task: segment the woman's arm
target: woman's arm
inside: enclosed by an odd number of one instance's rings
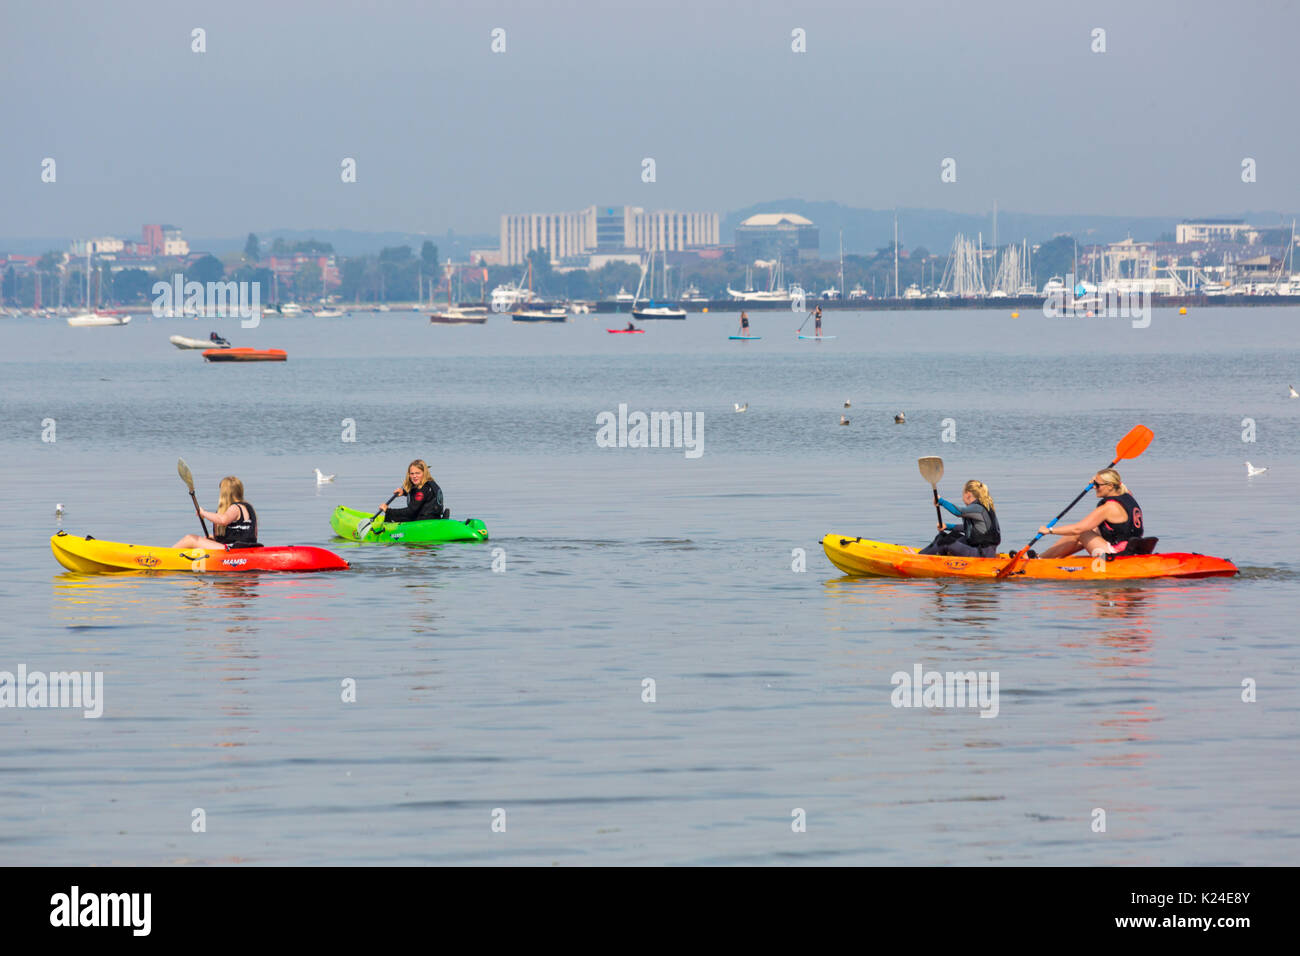
[[[206,518],[215,526],[224,527],[241,518],[242,512],[238,505],[233,504],[224,512],[219,514],[200,509],[201,516]]]
[[[1079,521],[1068,525],[1057,525],[1053,528],[1053,532],[1059,535],[1068,535],[1094,531],[1103,521],[1122,522],[1125,518],[1125,512],[1122,506],[1116,502],[1110,501],[1099,506],[1087,516]]]
[[[938,504],[955,516],[960,517],[963,513],[962,509],[942,497],[938,499]]]

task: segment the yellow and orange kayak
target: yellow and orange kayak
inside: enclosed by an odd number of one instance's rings
[[[827,534],[821,542],[831,563],[846,574],[853,575],[913,578],[994,578],[1014,555],[1000,555],[995,558],[970,558],[922,555],[915,548],[838,534]],[[1023,559],[1007,579],[1114,581],[1167,578],[1192,578],[1236,575],[1238,568],[1226,559],[1194,553],[1166,553],[1123,557],[1101,562],[1089,556],[1077,556],[1059,559]]]
[[[348,565],[342,558],[325,549],[307,546],[261,547],[221,550],[157,547],[107,541],[60,532],[49,539],[54,557],[64,567],[72,571],[86,573],[117,573],[135,571],[180,571],[204,573],[262,571],[315,571],[348,569]]]

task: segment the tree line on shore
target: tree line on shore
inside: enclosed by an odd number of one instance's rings
[[[532,267],[455,264],[449,270],[441,267],[437,246],[426,240],[418,252],[407,245],[383,248],[376,254],[336,259],[338,283],[326,283],[318,258],[333,255],[332,245],[311,239],[293,242],[278,238],[265,253],[256,235],[250,234],[243,251],[220,258],[207,254],[192,261],[181,270],[186,280],[203,283],[223,281],[261,282],[261,301],[317,301],[328,295],[347,302],[409,302],[450,297],[461,302],[486,300],[495,286],[513,282],[530,285],[541,298],[564,300],[609,300],[622,290],[635,291],[642,275],[638,265],[611,262],[596,270],[553,268],[547,250],[535,250],[527,256]],[[85,263],[52,251],[41,256],[33,273],[20,275],[10,266],[0,280],[0,293],[6,306],[32,307],[39,281],[42,306],[58,305],[60,284],[65,306],[85,305]],[[643,289],[642,298],[677,299],[691,286],[707,299],[725,299],[727,287],[744,289],[748,265],[729,252],[715,260],[697,260],[669,266],[667,295],[660,274],[653,290]],[[91,300],[96,304],[143,305],[152,300],[155,282],[173,282],[176,267],[114,269],[113,260],[98,260],[91,264]],[[870,254],[844,256],[844,294],[856,286],[877,297],[894,296],[894,250],[891,243]],[[915,284],[928,291],[939,287],[948,258],[922,248],[898,250],[898,290]],[[783,265],[787,288],[799,285],[810,298],[840,283],[839,260],[804,260]],[[1040,290],[1048,277],[1070,273],[1076,252],[1075,239],[1061,235],[1040,245],[1033,255],[1033,281]],[[289,258],[304,257],[295,270],[274,275],[265,258]],[[752,268],[753,288],[767,289],[767,271]]]

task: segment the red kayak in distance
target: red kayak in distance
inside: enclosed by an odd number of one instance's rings
[[[645,330],[641,329],[607,329],[606,331],[611,334],[644,334]]]
[[[287,361],[287,352],[280,349],[268,349],[262,350],[242,347],[234,348],[208,349],[202,352],[204,359],[210,362],[244,362],[267,361]]]

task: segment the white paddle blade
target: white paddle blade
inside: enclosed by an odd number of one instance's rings
[[[944,472],[943,460],[935,455],[918,458],[918,467],[923,478],[934,487],[942,479]]]

